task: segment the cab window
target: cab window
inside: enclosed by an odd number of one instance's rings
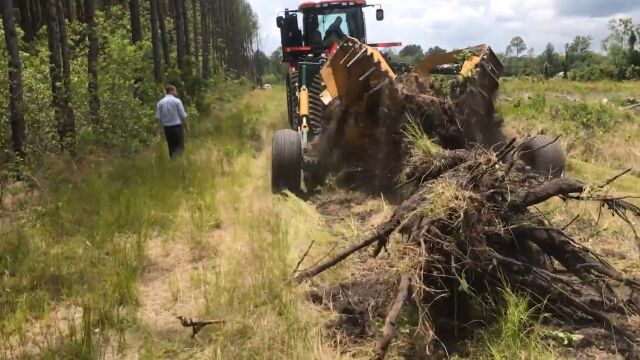
[[[356,38],[360,40],[364,40],[364,21],[362,15],[361,8],[347,9],[324,10],[320,12],[309,12],[304,15],[305,42],[309,46],[319,46],[326,45],[327,38],[332,35],[331,30],[338,27],[344,35]],[[341,21],[339,27],[336,23]]]

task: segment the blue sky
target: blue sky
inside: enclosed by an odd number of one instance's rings
[[[406,44],[418,43],[425,48],[438,45],[446,49],[458,48],[485,43],[490,45],[499,52],[504,51],[511,38],[517,35],[522,36],[529,47],[533,47],[539,54],[549,41],[559,50],[576,35],[589,35],[594,37],[594,50],[600,50],[601,40],[608,35],[607,23],[612,17],[625,16],[633,17],[636,23],[640,23],[640,0],[378,0],[374,3],[382,4],[385,10],[385,20],[381,23],[376,23],[373,9],[367,9],[368,40],[372,42],[400,41]],[[261,46],[266,52],[270,52],[279,46],[279,34],[275,24],[277,13],[285,8],[296,8],[299,0],[249,0],[260,20]]]

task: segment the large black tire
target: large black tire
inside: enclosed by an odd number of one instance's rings
[[[542,176],[554,178],[559,178],[563,176],[565,171],[566,161],[565,153],[559,140],[555,142],[551,138],[541,135],[539,135],[526,140],[523,142],[521,160],[525,162],[531,169]]]
[[[302,178],[302,168],[303,162],[301,140],[300,135],[295,131],[288,129],[276,131],[273,139],[272,156],[272,191],[275,193],[280,193],[286,190],[296,193],[300,193]]]

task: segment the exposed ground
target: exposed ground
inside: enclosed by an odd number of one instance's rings
[[[284,126],[284,98],[280,87],[269,91],[249,94],[204,118],[202,128],[195,130],[185,161],[174,164],[163,161],[164,149],[160,143],[152,152],[108,166],[99,158],[94,165],[78,164],[78,172],[55,182],[43,180],[29,192],[14,188],[5,193],[0,250],[4,255],[2,306],[0,358],[26,358],[37,353],[46,358],[209,359],[369,359],[374,352],[373,346],[389,304],[366,304],[372,293],[397,291],[380,281],[398,274],[389,274],[366,254],[349,260],[311,283],[299,287],[287,282],[301,257],[300,269],[309,268],[328,254],[333,254],[366,237],[395,210],[391,200],[339,189],[330,178],[323,192],[303,201],[296,198],[271,196],[269,184],[269,139],[273,129]],[[504,81],[499,108],[511,129],[520,134],[541,130],[566,136],[571,161],[568,174],[592,183],[601,182],[638,162],[640,133],[637,129],[640,113],[601,106],[602,97],[617,98],[640,97],[637,84],[575,84],[562,81],[538,84],[521,81]],[[507,308],[495,326],[471,336],[468,344],[460,344],[458,358],[617,358],[613,350],[574,340],[573,332],[550,333],[519,297],[506,292]],[[595,249],[622,271],[640,275],[640,260],[634,239],[623,223],[603,213],[599,228],[586,227],[600,215],[594,205],[556,202],[543,209],[554,222],[568,225],[577,214],[581,216],[568,229],[584,244]],[[415,343],[411,323],[414,309],[408,309],[401,318],[399,343],[393,346],[388,359],[419,358],[420,345]],[[205,320],[224,320],[225,324],[206,326],[194,339],[174,316]],[[640,179],[632,172],[613,185],[618,191],[640,194]],[[555,93],[587,100],[582,106]],[[561,346],[562,339],[582,347]],[[176,188],[175,196],[160,197]],[[31,292],[19,292],[28,283]],[[540,94],[547,91],[542,106]]]

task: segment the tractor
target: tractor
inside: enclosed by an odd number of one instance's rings
[[[327,97],[326,86],[320,73],[322,68],[335,51],[342,35],[367,43],[365,19],[365,8],[377,7],[375,14],[377,21],[384,21],[384,10],[378,5],[368,5],[365,0],[340,1],[336,0],[323,0],[303,2],[296,11],[287,9],[276,19],[281,35],[283,62],[290,66],[286,78],[286,89],[289,129],[276,131],[273,142],[272,167],[272,188],[275,193],[284,190],[299,191],[302,183],[302,174],[311,175],[315,172],[313,160],[304,159],[301,149],[322,132],[322,115],[330,99]],[[401,43],[368,43],[372,47],[388,47],[401,46]],[[338,37],[334,32],[339,26]]]
[[[454,75],[471,85],[453,101],[462,116],[460,125],[464,135],[464,147],[475,144],[489,150],[506,141],[500,122],[494,121],[494,102],[499,86],[499,78],[504,68],[489,46],[483,45],[424,58],[414,68],[394,64],[384,57],[378,48],[401,46],[401,43],[367,43],[364,9],[374,7],[377,21],[384,21],[384,10],[378,5],[368,5],[365,0],[320,0],[303,2],[296,11],[287,9],[276,19],[281,35],[283,62],[289,65],[286,81],[286,91],[289,129],[279,130],[274,135],[272,153],[272,189],[276,194],[286,190],[299,194],[303,181],[308,189],[325,175],[316,157],[308,155],[308,150],[313,147],[313,141],[323,133],[327,106],[336,98],[344,108],[355,108],[387,85],[396,83],[398,74],[410,72],[428,81],[439,74]],[[550,142],[545,136],[535,136],[522,142],[523,155],[521,160],[544,176],[561,177],[565,164],[564,153],[558,142]],[[350,127],[348,144],[366,143],[368,125]]]

